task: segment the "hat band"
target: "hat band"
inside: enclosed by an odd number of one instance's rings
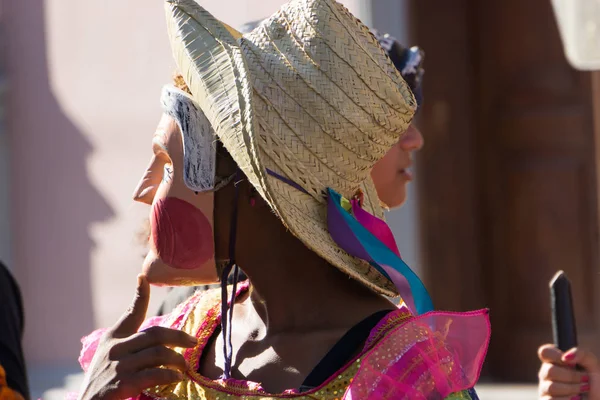
[[[268,174],[285,183],[306,194],[310,193],[301,186],[295,182],[271,170],[267,168],[266,171]]]

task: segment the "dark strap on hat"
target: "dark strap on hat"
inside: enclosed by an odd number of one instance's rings
[[[285,183],[306,194],[309,194],[307,190],[306,190],[301,186],[295,182],[271,170],[267,168],[266,171],[268,174]]]

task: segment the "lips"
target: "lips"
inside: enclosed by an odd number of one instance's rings
[[[406,167],[406,168],[399,170],[400,175],[401,175],[407,180],[411,180],[413,179],[413,175],[411,169],[410,171],[409,167]]]

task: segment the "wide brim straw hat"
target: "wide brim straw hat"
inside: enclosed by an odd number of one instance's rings
[[[193,0],[166,0],[168,30],[176,63],[194,98],[211,123],[218,137],[248,179],[288,229],[308,247],[331,264],[379,293],[391,296],[398,295],[394,284],[367,262],[349,255],[337,246],[328,232],[326,191],[329,187],[348,199],[362,193],[364,210],[382,219],[383,212],[370,175],[373,165],[396,144],[411,122],[416,106],[413,94],[370,30],[340,4],[332,0],[293,0],[245,36],[218,20]]]

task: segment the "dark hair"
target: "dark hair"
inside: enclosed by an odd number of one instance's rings
[[[422,65],[424,60],[424,52],[416,46],[408,48],[403,46],[396,38],[387,34],[381,34],[376,30],[372,30],[373,34],[379,42],[381,46],[386,52],[388,56],[402,76],[410,88],[414,95],[418,105],[421,106],[423,101],[422,88],[422,83],[424,72]]]

